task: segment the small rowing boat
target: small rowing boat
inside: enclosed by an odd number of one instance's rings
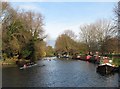
[[[37,65],[38,64],[33,64],[31,65],[20,67],[20,69],[24,69],[32,67]]]

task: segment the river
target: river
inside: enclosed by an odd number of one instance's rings
[[[118,73],[117,73],[110,75],[103,76],[97,73],[96,74],[96,69],[97,65],[88,62],[77,60],[71,60],[59,59],[55,58],[55,59],[50,61],[48,60],[42,60],[38,61],[38,65],[27,69],[21,70],[18,68],[3,68],[2,71],[2,83],[3,87],[118,87]],[[41,66],[44,65],[46,66]]]

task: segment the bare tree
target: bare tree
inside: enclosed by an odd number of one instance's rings
[[[75,40],[77,36],[75,34],[72,30],[65,30],[64,33],[65,34],[70,37],[70,38]]]
[[[92,51],[95,50],[96,47],[94,47],[96,43],[96,34],[97,32],[95,30],[95,26],[92,24],[88,25],[85,25],[81,27],[80,26],[81,33],[80,31],[80,35],[83,39],[83,40],[87,45],[88,51]]]
[[[41,39],[47,38],[46,37],[46,35],[44,35],[44,31],[43,27],[44,25],[43,20],[43,16],[39,13],[40,14],[36,13],[30,11],[28,12],[22,12],[18,15],[21,16],[22,20],[23,22],[24,20],[23,24],[24,22],[24,27],[27,27],[25,29],[30,31],[34,37],[34,39],[40,38]],[[27,19],[24,19],[25,18]]]
[[[83,39],[84,41],[88,46],[88,50],[91,51],[95,51],[100,50],[102,46],[105,46],[104,42],[105,44],[105,42],[108,38],[113,36],[114,34],[113,35],[114,29],[114,25],[109,20],[103,19],[104,20],[99,20],[94,23],[87,25],[81,26],[80,29],[80,35]],[[105,51],[104,49],[103,51]]]
[[[120,54],[120,0],[115,7],[114,9],[115,15],[115,21],[117,29],[116,30],[118,42],[117,44],[118,44],[117,48],[118,46],[118,51]]]

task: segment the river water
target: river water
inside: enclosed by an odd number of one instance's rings
[[[3,87],[118,87],[119,83],[118,82],[118,73],[117,73],[110,75],[103,76],[97,73],[96,74],[96,69],[97,65],[88,62],[77,60],[71,60],[59,59],[55,58],[55,59],[50,61],[48,60],[42,60],[38,61],[38,65],[27,69],[21,70],[18,68],[3,68],[2,73],[2,83]],[[44,65],[46,66],[41,66]]]

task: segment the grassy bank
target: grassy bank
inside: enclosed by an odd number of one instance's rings
[[[113,64],[117,66],[120,66],[120,59],[118,58],[114,58],[113,60]]]
[[[18,59],[14,58],[7,58],[4,60],[0,60],[0,65],[2,65],[2,67],[16,67],[17,65],[16,64],[16,60]]]
[[[2,67],[17,67],[16,62],[18,59],[13,57],[14,58],[7,58],[4,60],[0,60],[0,65],[2,65]],[[19,62],[24,62],[22,61],[26,62],[29,62],[29,60],[21,59],[19,59]]]

